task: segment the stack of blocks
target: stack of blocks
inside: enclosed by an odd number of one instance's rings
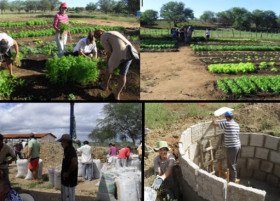
[[[225,167],[227,167],[226,160],[226,148],[224,148],[224,130],[214,127],[212,122],[205,122],[190,127],[182,133],[179,143],[179,160],[183,178],[197,195],[207,200],[214,201],[227,201],[225,200],[246,201],[252,200],[257,201],[264,201],[266,193],[265,191],[252,188],[232,183],[227,183],[225,179],[217,177],[218,171],[217,173],[219,163]],[[252,178],[266,182],[271,185],[280,188],[280,138],[260,133],[240,133],[240,140],[242,146],[237,165],[238,177],[241,178]],[[218,161],[215,164],[216,175],[212,175],[200,168],[199,155],[200,143],[206,149],[208,140],[211,140],[212,145],[215,158]],[[207,159],[207,155],[203,156]]]

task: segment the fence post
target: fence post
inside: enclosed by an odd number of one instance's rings
[[[267,39],[268,37],[268,30],[267,32]]]
[[[261,33],[261,37],[259,38],[262,38],[262,31]]]
[[[200,34],[202,37],[202,30],[201,28]]]
[[[271,32],[271,39],[272,37],[272,30]]]
[[[246,29],[245,31],[245,39],[246,37]]]

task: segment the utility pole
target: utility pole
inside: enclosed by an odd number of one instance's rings
[[[73,124],[74,110],[74,102],[71,102],[70,105],[70,133],[71,139],[73,136]]]

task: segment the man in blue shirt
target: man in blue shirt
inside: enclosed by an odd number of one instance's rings
[[[225,148],[227,148],[227,165],[229,169],[230,173],[229,174],[230,181],[235,182],[237,181],[237,174],[236,167],[238,156],[240,152],[241,148],[241,144],[239,138],[240,127],[239,126],[233,119],[233,113],[229,111],[228,110],[225,114],[226,121],[224,122],[218,122],[215,120],[213,121],[213,125],[220,128],[221,129],[225,129],[224,140],[225,138]]]

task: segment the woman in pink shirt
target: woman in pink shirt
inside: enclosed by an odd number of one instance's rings
[[[110,156],[116,156],[118,151],[116,147],[115,148],[115,144],[111,143],[109,144],[110,148]]]
[[[58,58],[59,56],[59,58],[63,56],[65,48],[67,41],[67,33],[69,36],[70,43],[72,42],[72,38],[70,32],[70,31],[62,33],[60,29],[59,28],[59,24],[61,23],[65,23],[69,24],[68,17],[66,14],[67,9],[68,7],[66,3],[62,3],[60,7],[59,8],[60,12],[56,14],[54,18],[54,22],[53,26],[56,31],[55,40],[56,41],[59,53]],[[62,39],[61,41],[59,38],[61,34],[63,34]]]

